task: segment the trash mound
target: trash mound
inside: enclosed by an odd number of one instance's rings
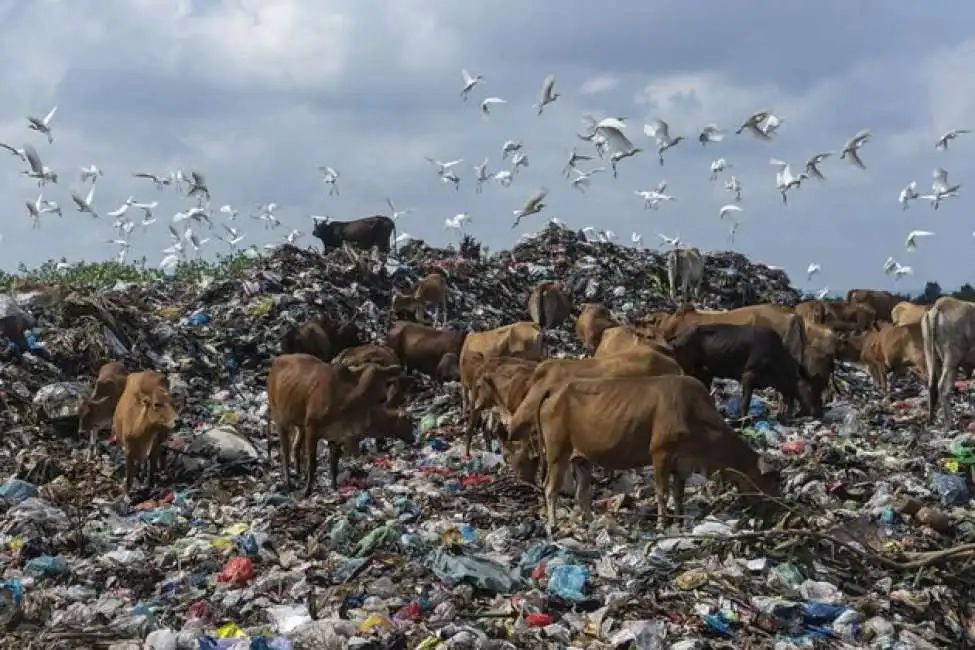
[[[4,436],[0,440],[0,626],[0,647],[91,648],[593,648],[816,647],[943,648],[975,641],[972,562],[975,528],[969,506],[974,437],[921,428],[919,387],[910,381],[897,383],[890,399],[878,400],[865,373],[844,366],[839,373],[846,390],[821,421],[795,420],[790,428],[773,422],[760,396],[747,405],[753,423],[742,434],[783,461],[786,479],[776,524],[759,531],[735,492],[707,495],[703,476],[689,482],[686,508],[691,530],[656,534],[652,469],[595,481],[595,520],[587,525],[575,520],[570,499],[561,500],[562,539],[547,540],[540,517],[540,491],[511,477],[495,448],[463,453],[458,386],[419,379],[408,403],[422,435],[417,447],[369,453],[343,461],[337,493],[323,482],[307,501],[282,491],[277,458],[269,458],[266,430],[266,360],[278,353],[281,330],[318,312],[353,318],[377,341],[386,336],[391,287],[403,288],[435,266],[450,273],[450,326],[484,330],[524,318],[527,294],[539,280],[558,279],[575,302],[602,301],[622,318],[673,305],[666,297],[666,266],[660,253],[589,243],[581,235],[554,226],[510,250],[483,257],[470,240],[454,252],[412,243],[387,261],[342,249],[323,255],[285,245],[238,277],[122,283],[107,291],[37,287],[5,305],[6,318],[33,319],[33,335],[3,351],[0,379]],[[121,497],[121,452],[102,436],[96,460],[86,461],[74,406],[104,361],[168,372],[185,427],[171,437],[162,488]],[[762,302],[793,304],[799,299],[785,276],[733,253],[709,255],[700,304],[718,309]],[[741,413],[734,384],[718,384],[718,406],[731,417]],[[570,324],[555,332],[557,354],[580,353]]]

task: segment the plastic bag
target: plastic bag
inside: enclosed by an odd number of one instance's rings
[[[511,593],[520,582],[506,567],[485,557],[477,555],[452,555],[442,550],[435,550],[429,557],[430,568],[438,578],[449,584],[468,583],[478,588],[499,593]]]
[[[932,473],[931,478],[931,482],[932,490],[938,494],[943,505],[947,506],[954,505],[966,505],[970,497],[968,488],[965,479],[961,476],[937,473]]]
[[[588,579],[588,571],[581,566],[569,564],[561,564],[553,567],[549,576],[547,589],[549,593],[570,601],[580,601],[586,599],[583,590]]]

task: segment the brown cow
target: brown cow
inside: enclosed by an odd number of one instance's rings
[[[573,380],[557,388],[548,389],[541,395],[534,413],[535,426],[540,433],[541,450],[533,438],[521,435],[514,444],[513,465],[524,480],[532,480],[537,472],[540,456],[544,456],[546,467],[545,497],[548,530],[551,535],[556,527],[556,501],[564,473],[572,463],[576,480],[576,499],[584,517],[591,519],[591,466],[597,465],[610,470],[622,470],[654,465],[659,529],[664,529],[670,476],[674,476],[674,496],[678,520],[683,516],[683,493],[686,479],[692,471],[704,466],[708,473],[736,470],[728,474],[745,490],[752,491],[749,480],[759,489],[774,496],[779,493],[778,473],[738,435],[730,428],[717,411],[707,389],[693,377],[661,376],[605,379]]]
[[[598,347],[605,329],[620,325],[613,317],[609,309],[600,303],[585,303],[582,308],[581,312],[576,322],[576,334],[588,354],[593,354]]]
[[[391,302],[391,312],[394,317],[412,313],[416,321],[421,323],[425,322],[425,312],[428,305],[434,307],[434,315],[433,324],[437,325],[438,321],[445,325],[447,321],[447,281],[444,272],[439,269],[428,274],[407,293],[394,295]]]
[[[668,340],[675,353],[676,358],[685,372],[697,378],[709,389],[714,377],[738,380],[741,384],[741,415],[746,418],[754,388],[773,387],[792,405],[799,401],[805,410],[818,417],[822,414],[822,404],[819,394],[812,390],[804,368],[792,358],[779,336],[772,328],[760,325],[739,325],[713,323],[695,325],[684,329],[674,338]]]
[[[492,416],[492,422],[483,426],[483,433],[486,449],[491,450],[491,441],[494,433],[502,433],[501,437],[507,436],[499,430],[499,426],[506,428],[512,415],[528,390],[533,372],[538,365],[537,361],[508,356],[486,358],[479,353],[473,353],[473,362],[477,364],[476,379],[470,393],[470,406],[466,434],[466,452],[469,456],[475,426],[483,412],[490,410]],[[493,388],[489,389],[487,381]]]
[[[875,310],[868,303],[857,303],[851,304],[844,301],[810,300],[798,304],[795,308],[795,313],[803,318],[805,324],[826,326],[834,330],[864,332],[877,320]]]
[[[929,305],[919,305],[906,301],[901,301],[894,306],[891,315],[891,320],[894,325],[909,325],[920,322],[925,312],[929,309]]]
[[[951,427],[951,392],[959,365],[975,361],[975,304],[945,296],[938,299],[924,315],[921,321],[923,344],[929,396],[928,414],[931,421],[935,420],[935,410],[940,399],[945,427]]]
[[[129,493],[136,470],[146,460],[148,466],[147,487],[153,486],[162,457],[162,445],[171,430],[178,427],[178,414],[171,395],[166,377],[153,370],[128,374],[123,392],[114,413],[113,426],[125,458],[125,468],[124,491]]]
[[[386,404],[382,404],[368,411],[367,420],[363,428],[361,435],[344,439],[341,443],[342,455],[348,457],[356,457],[361,455],[361,447],[360,443],[362,438],[371,437],[375,439],[378,451],[384,450],[387,439],[392,438],[401,440],[408,444],[414,444],[415,440],[413,419],[405,409],[391,407]],[[292,439],[291,444],[292,455],[295,460],[295,466],[300,469],[303,465],[305,444],[302,429],[296,429],[297,435]]]
[[[650,350],[664,354],[672,357],[674,353],[673,349],[664,341],[642,333],[633,328],[622,326],[606,329],[596,350],[593,354],[594,358],[601,358],[634,352],[643,352]]]
[[[281,346],[282,354],[310,354],[317,357],[323,361],[330,361],[337,354],[344,349],[362,344],[361,335],[356,325],[351,321],[337,326],[325,317],[315,316],[299,326],[292,326],[288,327],[282,337]]]
[[[848,292],[847,297],[847,302],[853,304],[862,303],[870,305],[874,310],[877,318],[875,319],[890,322],[892,321],[892,309],[900,301],[888,291],[860,289],[853,289]]]
[[[358,376],[344,366],[330,365],[313,356],[304,354],[280,355],[273,360],[267,383],[269,415],[279,437],[282,472],[286,487],[290,489],[290,470],[291,434],[295,428],[304,442],[304,464],[305,482],[303,494],[306,498],[312,493],[317,467],[317,444],[320,439],[326,439],[329,449],[329,468],[332,488],[337,489],[338,466],[342,447],[346,440],[360,438],[368,428],[370,411],[379,405],[385,397],[385,379],[379,366],[369,365]]]
[[[87,455],[88,460],[93,459],[95,453],[98,431],[111,430],[116,407],[125,389],[128,372],[124,365],[118,362],[108,362],[101,367],[97,376],[92,394],[88,398],[80,400],[79,409],[79,436],[88,433],[89,441]]]
[[[382,366],[400,365],[400,361],[393,349],[381,344],[371,343],[345,349],[339,353],[332,359],[332,363],[352,368],[372,363]]]
[[[538,325],[544,347],[544,335],[547,330],[557,327],[569,317],[572,305],[568,297],[556,283],[546,281],[538,283],[529,295],[527,307],[530,319]]]
[[[418,371],[431,376],[440,376],[447,369],[443,363],[445,356],[451,353],[459,357],[467,332],[444,329],[436,329],[425,325],[401,321],[397,321],[392,324],[387,337],[386,346],[392,349],[405,368]]]
[[[887,374],[911,367],[922,379],[927,377],[924,357],[922,327],[918,322],[905,326],[898,326],[885,324],[864,334],[860,342],[860,361],[865,364],[875,386],[880,392],[887,393],[889,389]]]
[[[484,359],[505,356],[537,361],[542,358],[541,336],[539,326],[532,322],[522,321],[486,331],[470,333],[463,343],[460,358],[460,379],[462,386],[462,408],[469,413],[471,401],[470,393],[477,378],[477,371]]]

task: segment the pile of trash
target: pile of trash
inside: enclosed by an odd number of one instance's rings
[[[418,445],[343,460],[337,493],[322,480],[310,500],[285,492],[267,443],[266,361],[278,353],[281,330],[318,312],[354,319],[377,341],[386,337],[390,288],[404,288],[436,265],[450,274],[449,326],[482,330],[525,318],[527,294],[539,280],[558,280],[576,303],[601,300],[624,320],[674,304],[666,297],[666,263],[659,253],[596,243],[554,226],[508,251],[483,256],[470,241],[458,251],[430,249],[417,241],[385,260],[341,249],[325,255],[284,245],[241,277],[121,285],[102,292],[37,290],[4,299],[2,320],[33,328],[24,341],[8,344],[0,370],[3,436],[0,442],[0,648],[250,648],[656,648],[755,647],[944,648],[975,642],[975,578],[969,570],[975,548],[970,490],[975,444],[969,432],[954,436],[921,425],[922,396],[917,385],[906,381],[887,399],[878,399],[865,373],[848,366],[839,372],[846,389],[821,420],[776,424],[760,396],[746,406],[752,421],[741,433],[787,467],[779,518],[761,530],[732,490],[706,499],[702,476],[688,486],[688,530],[657,534],[651,468],[595,484],[595,521],[576,521],[569,498],[562,501],[563,538],[546,539],[539,490],[512,478],[496,448],[463,453],[458,385],[421,379],[408,402],[420,432]],[[170,441],[163,487],[121,496],[121,454],[113,441],[101,441],[97,458],[87,462],[77,431],[76,398],[87,394],[99,365],[112,359],[168,373],[185,425]],[[799,297],[784,275],[730,252],[709,256],[700,304],[717,309],[764,302],[794,304]],[[731,417],[741,414],[733,383],[716,390],[719,407]],[[569,323],[556,332],[558,354],[581,352]],[[972,403],[960,398],[960,413],[972,413]]]

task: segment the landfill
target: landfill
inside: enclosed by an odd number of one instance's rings
[[[785,466],[779,519],[761,526],[734,490],[707,493],[704,476],[689,482],[686,524],[658,534],[651,467],[594,483],[594,521],[579,521],[568,498],[560,500],[561,533],[546,537],[540,489],[513,477],[496,447],[464,453],[458,384],[416,376],[407,403],[420,436],[412,448],[397,442],[381,453],[367,439],[363,456],[343,460],[337,492],[321,476],[309,500],[283,490],[276,449],[268,450],[266,376],[284,328],[321,311],[354,320],[378,342],[388,332],[390,295],[439,266],[450,274],[449,327],[481,331],[526,318],[527,295],[540,280],[558,280],[575,304],[601,300],[625,323],[650,310],[671,309],[663,254],[589,241],[580,234],[553,225],[507,251],[488,254],[469,238],[457,249],[435,249],[415,241],[385,259],[341,249],[326,254],[285,245],[231,277],[120,283],[107,289],[33,290],[3,298],[0,467],[0,648],[221,649],[567,648],[647,650],[713,648],[959,648],[975,642],[975,526],[970,505],[975,442],[966,425],[975,411],[971,384],[959,381],[956,409],[963,427],[951,432],[925,424],[925,390],[912,378],[896,380],[889,396],[877,394],[864,370],[840,363],[839,391],[822,419],[800,418],[783,425],[772,416],[773,398],[761,391],[746,408],[752,417],[740,433]],[[86,440],[77,434],[77,400],[88,394],[100,365],[111,360],[167,373],[182,413],[182,428],[169,439],[163,477],[156,487],[122,495],[122,457],[115,441],[102,434],[95,460],[85,459]],[[784,274],[731,252],[709,254],[699,305],[728,309],[763,302],[794,305],[801,297]],[[570,322],[550,332],[557,357],[583,354]],[[740,416],[733,383],[715,391],[721,411]]]

